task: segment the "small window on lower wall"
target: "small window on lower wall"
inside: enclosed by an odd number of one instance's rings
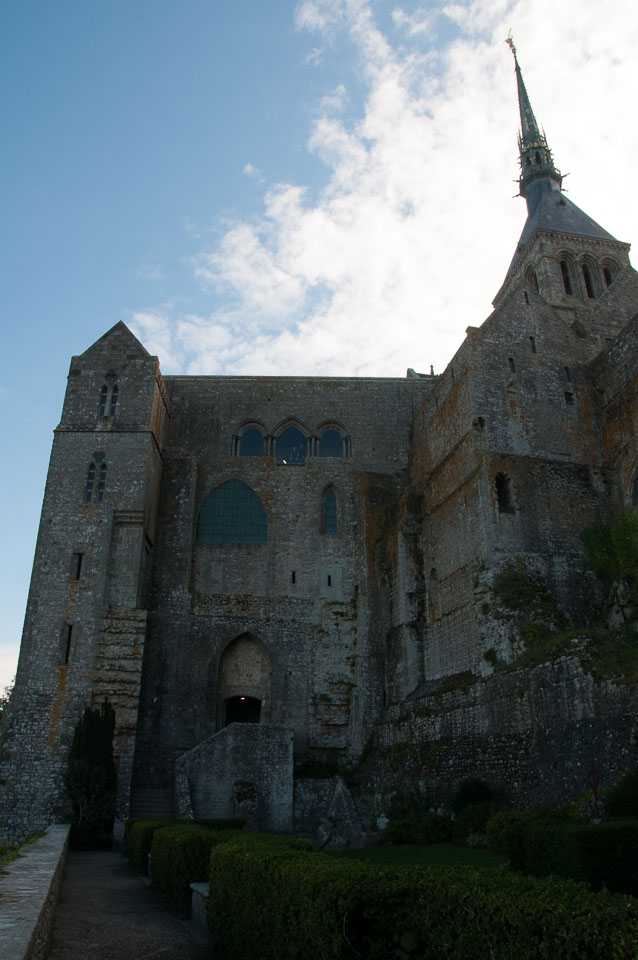
[[[69,664],[74,638],[74,624],[64,623],[62,629],[61,648],[61,660],[62,664],[67,665]]]
[[[505,473],[498,473],[495,477],[495,486],[497,497],[498,507],[499,513],[506,513],[511,514],[515,512],[515,508],[514,504],[511,479]]]

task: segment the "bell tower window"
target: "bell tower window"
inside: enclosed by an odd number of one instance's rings
[[[116,412],[119,392],[117,378],[114,374],[110,374],[105,378],[105,382],[101,389],[99,407],[99,417],[114,417]]]

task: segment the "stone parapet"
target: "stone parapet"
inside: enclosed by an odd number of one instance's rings
[[[47,830],[45,836],[24,848],[18,858],[9,865],[5,874],[0,877],[0,936],[3,960],[44,960],[48,952],[57,900],[65,863],[70,829],[68,825],[52,825]]]

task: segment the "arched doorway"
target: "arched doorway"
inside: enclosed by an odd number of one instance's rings
[[[224,702],[224,726],[237,722],[250,723],[259,723],[261,715],[261,700],[253,697],[245,696],[236,696],[227,698]]]
[[[217,711],[217,730],[233,722],[242,722],[266,724],[270,722],[271,704],[271,668],[269,655],[262,641],[251,633],[244,633],[232,640],[224,650],[220,659],[218,678]]]

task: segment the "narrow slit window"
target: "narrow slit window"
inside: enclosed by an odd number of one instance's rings
[[[93,496],[93,491],[95,480],[96,466],[94,462],[92,462],[89,467],[87,477],[85,491],[85,503],[91,503]]]
[[[70,580],[80,580],[81,576],[83,561],[83,553],[73,553],[72,555]]]
[[[537,352],[536,342],[534,337],[530,335],[529,339],[530,349],[533,354],[536,354]]]
[[[509,371],[515,373],[516,371],[516,367],[514,359],[511,356],[508,361],[509,365]]]
[[[294,584],[296,583],[296,573],[297,572],[293,571],[291,573],[291,583]]]
[[[327,584],[329,588],[332,584],[332,578],[330,574],[328,574],[327,577]]]
[[[575,400],[574,399],[574,393],[571,391],[565,391],[564,396],[566,405],[570,406],[574,405]]]
[[[566,366],[565,368],[564,366],[564,372],[565,378],[567,382],[571,382],[571,375],[570,368]]]
[[[102,503],[105,489],[107,466],[105,462],[100,465],[100,470],[97,488],[97,494],[96,492],[95,502]]]
[[[74,628],[72,624],[66,624],[64,632],[64,643],[63,662],[66,666],[69,663],[70,659],[73,642]]]

